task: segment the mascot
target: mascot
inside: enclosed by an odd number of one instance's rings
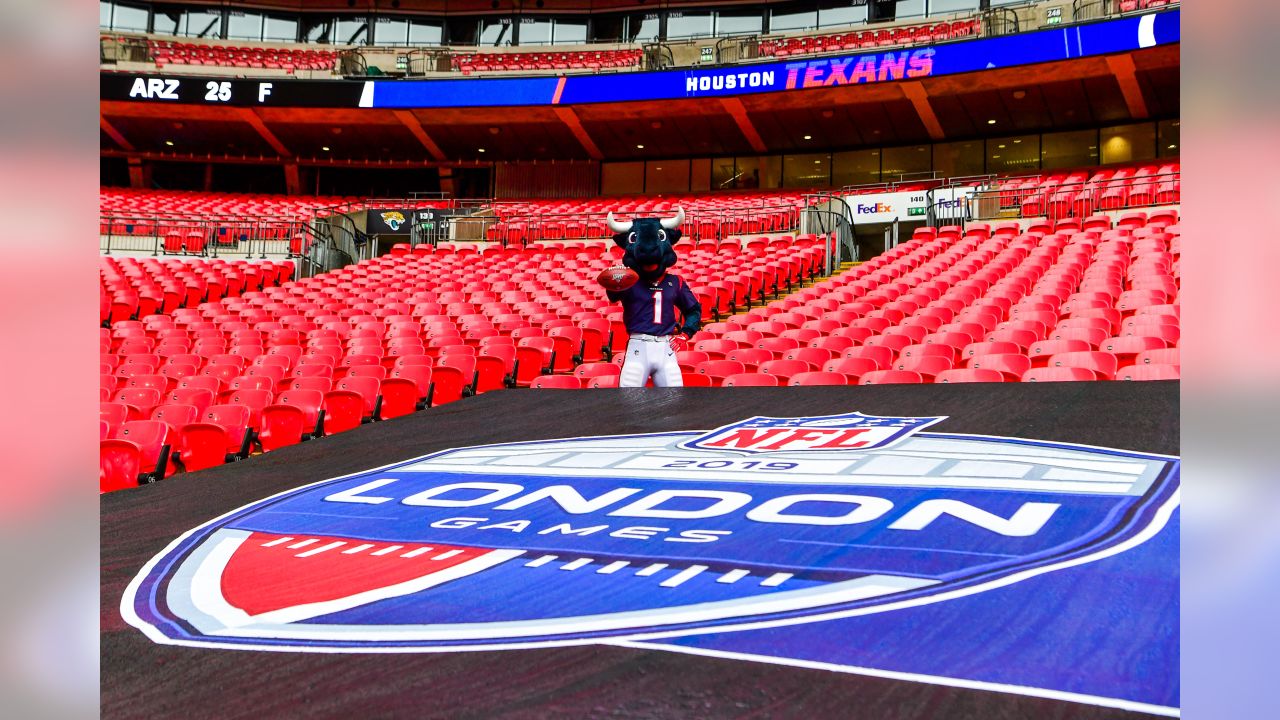
[[[687,341],[700,327],[701,306],[685,280],[667,271],[678,261],[673,245],[681,236],[680,226],[684,218],[684,210],[679,208],[674,218],[637,218],[627,222],[615,220],[611,211],[606,218],[615,243],[624,250],[623,268],[613,268],[601,274],[599,281],[606,288],[609,301],[622,303],[624,324],[630,336],[619,383],[619,387],[643,387],[651,377],[656,387],[682,387],[684,380],[675,354],[686,347]]]

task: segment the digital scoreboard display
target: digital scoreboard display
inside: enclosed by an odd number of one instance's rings
[[[708,98],[911,80],[1126,52],[1180,42],[1180,11],[1173,10],[1086,24],[913,48],[894,48],[854,55],[794,58],[782,61],[649,72],[399,80],[300,80],[276,78],[232,78],[100,73],[102,100],[242,106],[365,108],[418,108],[538,106]]]
[[[102,100],[148,101],[157,103],[297,107],[359,107],[362,94],[371,91],[372,82],[333,80],[302,80],[271,78],[235,79],[212,77],[102,73],[100,84]]]

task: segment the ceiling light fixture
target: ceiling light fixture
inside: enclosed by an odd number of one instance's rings
[[[483,148],[479,148],[478,151],[479,153],[483,153],[487,151]]]
[[[638,149],[644,149],[645,146],[642,144],[637,144],[636,147]]]
[[[330,147],[328,146],[323,146],[322,145],[321,150],[326,152],[330,151]]]
[[[988,125],[992,125],[996,124],[997,121],[994,119],[989,119],[987,122]]]
[[[813,136],[809,135],[804,135],[803,138],[805,140],[811,140]]]
[[[1176,149],[1177,145],[1175,144],[1170,144],[1167,149]]]
[[[1019,144],[1023,141],[1020,139],[1016,139],[1012,141],[1015,144]]]
[[[999,144],[998,147],[1000,149],[1005,149],[1007,145],[1003,144]]]

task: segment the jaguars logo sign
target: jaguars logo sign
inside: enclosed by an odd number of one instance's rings
[[[381,217],[384,223],[393,231],[398,231],[402,225],[406,220],[405,216],[400,211],[388,211],[381,213]]]
[[[398,231],[399,227],[404,224],[404,214],[397,210],[388,210],[387,213],[383,213],[383,222],[387,223],[387,227],[392,228],[392,231]]]

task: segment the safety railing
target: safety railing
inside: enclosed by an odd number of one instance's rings
[[[1109,18],[1113,16],[1156,9],[1174,5],[1180,5],[1180,0],[1074,0],[1072,6],[1072,22],[1084,22]]]
[[[113,65],[122,62],[149,62],[153,60],[149,42],[144,38],[121,35],[100,35],[100,64],[107,65]]]
[[[305,251],[302,236],[306,221],[257,218],[234,215],[219,215],[171,213],[144,214],[108,213],[100,215],[100,252],[182,256],[263,258],[276,257],[295,258]]]
[[[825,274],[829,275],[844,262],[853,262],[859,259],[853,224],[852,210],[842,196],[829,192],[818,192],[804,196],[805,207],[801,217],[801,229],[806,232],[820,235],[825,240]]]
[[[641,67],[645,70],[660,70],[676,66],[672,49],[664,42],[642,44],[642,54]]]
[[[1051,219],[1082,218],[1102,212],[1180,203],[1180,172],[1067,182],[1053,178],[1008,178],[975,193],[970,201],[972,220],[986,220],[1031,217],[1047,217]]]
[[[515,212],[505,211],[501,203],[495,205],[496,216],[485,227],[485,240],[499,242],[506,246],[513,245],[526,246],[533,242],[583,239],[608,239],[614,234],[607,227],[607,212],[575,213],[540,213],[520,211]],[[683,236],[695,240],[718,240],[737,235],[760,235],[794,231],[798,228],[801,208],[796,203],[735,208],[687,210],[682,228]]]

